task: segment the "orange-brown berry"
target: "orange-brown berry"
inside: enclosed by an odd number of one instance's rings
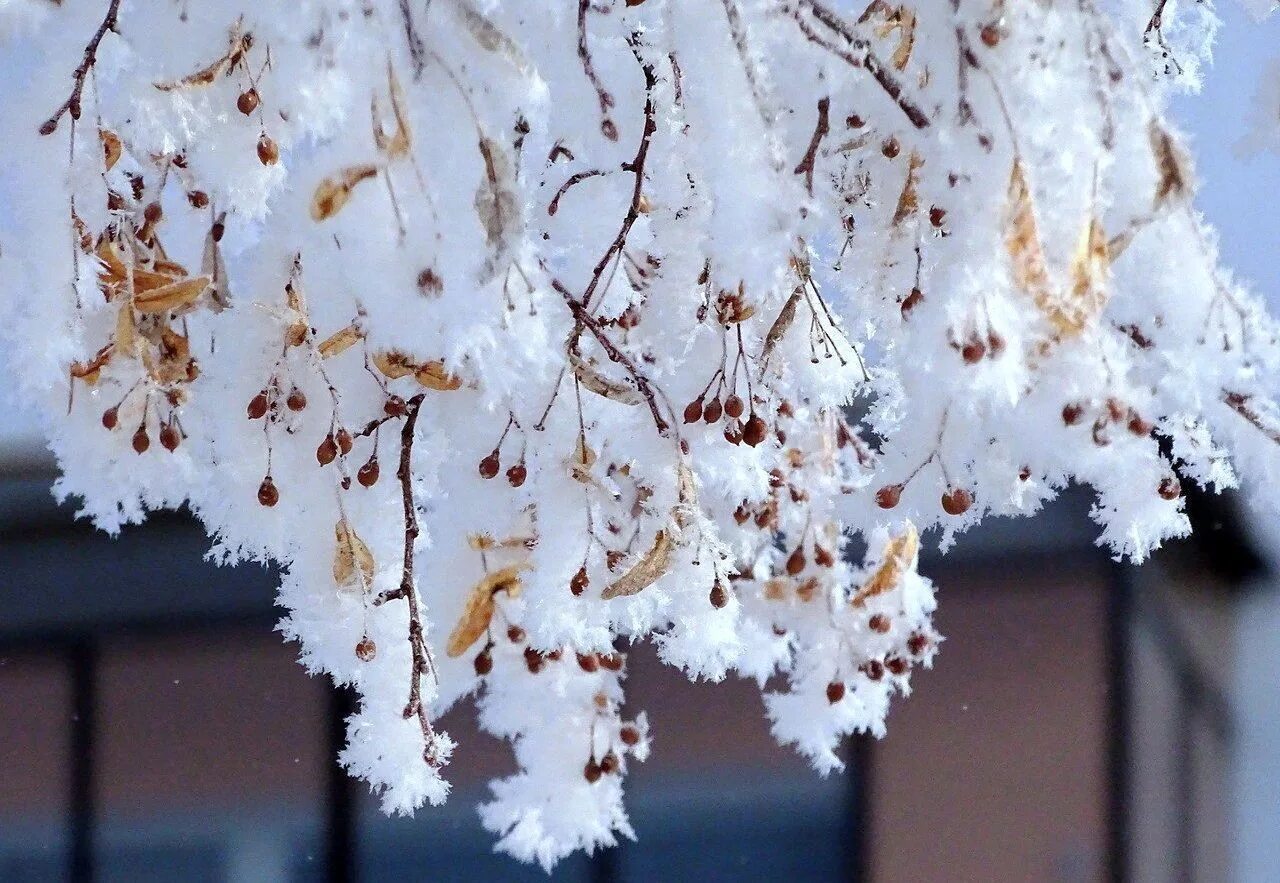
[[[969,491],[964,488],[948,488],[942,496],[941,503],[943,509],[948,515],[957,516],[962,514],[968,510],[972,504],[972,497]]]
[[[513,643],[520,643],[524,641],[526,637],[526,633],[524,629],[517,625],[510,625],[507,630],[507,639]]]
[[[286,400],[286,405],[291,411],[298,412],[304,410],[307,404],[307,399],[304,393],[299,389],[294,387],[290,392]]]
[[[154,224],[158,222],[163,215],[163,209],[159,203],[153,201],[146,206],[144,210],[144,220],[150,224]]]
[[[896,138],[890,137],[883,142],[881,146],[882,153],[886,158],[893,159],[899,155],[900,151],[900,145]]]
[[[765,422],[758,414],[752,413],[743,428],[743,440],[753,447],[757,446],[763,442],[767,435],[768,428]]]
[[[181,434],[175,425],[171,423],[166,423],[161,426],[159,437],[160,443],[167,451],[172,452],[180,445],[181,439]]]
[[[870,617],[868,624],[871,630],[880,634],[887,633],[891,627],[891,621],[889,617],[882,613],[876,613]]]
[[[247,415],[249,419],[254,420],[262,418],[266,415],[268,408],[268,398],[267,391],[264,389],[256,394],[251,400],[247,407]]]
[[[277,163],[279,156],[279,149],[275,142],[264,132],[258,140],[256,148],[258,157],[261,163],[268,166]]]
[[[922,291],[917,287],[913,287],[911,291],[901,303],[900,310],[903,317],[906,318],[912,310],[922,302],[924,298]]]
[[[570,591],[575,596],[581,596],[589,585],[588,575],[585,566],[579,568],[570,581]]]
[[[892,509],[898,505],[904,488],[902,484],[891,484],[883,487],[878,490],[875,495],[875,499],[878,506],[883,509]]]
[[[1062,414],[1062,419],[1065,425],[1076,425],[1082,419],[1084,410],[1082,405],[1075,403],[1071,403],[1063,407]]]
[[[237,99],[237,109],[244,115],[249,115],[258,108],[260,101],[259,95],[255,88],[251,87],[239,95]]]
[[[543,654],[531,647],[526,646],[523,653],[526,666],[530,673],[539,673],[545,665],[546,660]]]
[[[907,644],[907,648],[912,655],[918,657],[922,655],[929,645],[929,639],[924,635],[918,632],[912,634],[908,639]]]
[[[355,653],[358,659],[363,662],[370,662],[375,658],[377,650],[375,642],[366,635],[356,644]]]
[[[806,565],[806,558],[802,546],[799,546],[790,554],[785,564],[785,568],[788,575],[795,576],[801,573],[804,569]]]
[[[706,405],[703,410],[703,419],[708,424],[713,424],[720,420],[723,413],[723,407],[718,397],[711,399]]]
[[[576,655],[578,663],[582,670],[589,673],[593,673],[599,670],[599,657],[595,654],[588,654],[578,653]]]
[[[980,31],[980,38],[984,45],[989,48],[993,48],[998,45],[1001,40],[1002,35],[998,25],[994,23],[988,23],[983,25]]]
[[[384,412],[387,416],[396,417],[403,416],[407,411],[406,401],[398,395],[389,395],[384,402]]]
[[[523,485],[527,477],[527,468],[523,462],[519,462],[508,469],[506,473],[507,480],[512,487],[518,488]]]
[[[209,196],[205,191],[199,190],[195,190],[187,193],[187,198],[190,204],[193,208],[200,209],[207,207],[209,203]]]
[[[717,580],[710,591],[709,600],[712,606],[717,609],[723,609],[728,603],[729,599],[727,590],[721,582]]]
[[[1161,480],[1158,486],[1158,493],[1161,498],[1167,501],[1177,500],[1182,494],[1181,484],[1177,479],[1171,476],[1167,476]]]
[[[745,404],[741,398],[735,394],[731,394],[726,400],[724,404],[724,412],[731,418],[736,419],[741,417],[745,410]]]
[[[478,676],[483,676],[487,675],[492,671],[493,665],[493,659],[488,646],[475,657],[473,664],[475,672]]]
[[[587,762],[584,768],[584,777],[588,782],[593,784],[601,779],[602,770],[599,764],[593,759]]]
[[[600,759],[600,769],[605,774],[612,774],[618,771],[620,767],[620,762],[618,757],[613,751],[609,751]]]
[[[318,447],[316,451],[316,456],[317,460],[321,466],[329,465],[337,456],[338,450],[336,442],[332,434],[327,434]]]
[[[972,365],[980,361],[986,356],[986,347],[982,342],[976,338],[971,338],[962,346],[961,353],[964,363]]]
[[[345,456],[351,452],[354,444],[353,438],[349,431],[344,428],[338,431],[335,436],[336,441],[341,454]]]
[[[144,426],[139,426],[132,438],[132,446],[137,454],[143,454],[149,449],[150,443],[149,436]]]
[[[695,423],[702,419],[703,411],[703,403],[701,399],[697,399],[687,404],[683,413],[683,419],[686,424]]]
[[[624,655],[617,653],[599,654],[599,660],[600,666],[609,671],[614,672],[618,672],[623,668],[624,662]]]
[[[500,467],[500,462],[498,452],[496,449],[479,462],[478,469],[480,476],[486,479],[492,479],[498,474]]]
[[[103,427],[109,430],[114,429],[118,424],[118,407],[110,407],[103,412],[101,420]]]
[[[885,660],[885,667],[894,675],[901,675],[906,673],[910,669],[910,664],[905,660],[898,657],[891,657]]]
[[[826,696],[830,704],[835,704],[841,701],[845,697],[846,691],[846,687],[845,683],[838,681],[833,681],[826,686]]]
[[[835,559],[833,553],[825,547],[815,544],[814,551],[815,563],[819,566],[826,568],[834,567]]]
[[[260,485],[257,494],[257,498],[260,504],[266,507],[273,507],[278,503],[279,497],[279,493],[271,476],[266,475]]]
[[[357,481],[363,486],[367,488],[371,487],[376,484],[380,476],[380,467],[376,454],[358,469],[357,475]]]
[[[620,739],[626,746],[635,746],[640,740],[640,732],[634,725],[626,724],[621,727],[619,734]]]
[[[868,678],[874,681],[879,681],[883,677],[884,671],[884,664],[875,658],[862,664],[859,668]]]
[[[939,229],[944,224],[947,212],[945,210],[935,205],[930,208],[929,219],[932,226]]]

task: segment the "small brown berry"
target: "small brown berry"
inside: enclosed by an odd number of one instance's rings
[[[870,617],[868,624],[872,631],[882,634],[887,633],[891,628],[891,621],[889,617],[882,613],[876,613]]]
[[[307,399],[304,393],[299,389],[294,387],[290,392],[286,400],[286,404],[290,411],[299,412],[304,410],[307,404]]]
[[[740,445],[743,439],[742,425],[737,421],[730,421],[726,423],[723,435],[726,441],[734,445]]]
[[[941,504],[943,509],[948,515],[957,516],[962,514],[968,510],[972,504],[972,497],[969,491],[964,488],[950,488],[942,495]]]
[[[894,675],[901,675],[906,673],[910,667],[909,663],[904,659],[897,657],[891,657],[885,660],[885,667]]]
[[[710,591],[709,598],[711,605],[717,609],[723,609],[728,603],[729,599],[728,592],[722,583],[717,580]]]
[[[530,673],[536,674],[541,671],[545,664],[545,657],[538,651],[531,647],[526,646],[523,653],[526,666]]]
[[[585,566],[580,568],[570,580],[570,591],[575,596],[581,596],[589,585],[589,578]]]
[[[637,744],[640,740],[640,732],[633,724],[624,724],[619,731],[619,737],[622,742],[629,747]]]
[[[266,415],[268,408],[268,398],[267,391],[264,389],[255,395],[251,400],[247,407],[247,415],[249,419],[254,420],[262,418]]]
[[[513,643],[522,643],[526,638],[526,633],[524,629],[517,625],[510,625],[507,630],[507,639]]]
[[[835,560],[833,553],[825,547],[815,544],[814,553],[815,562],[818,566],[829,568],[834,566]]]
[[[886,158],[893,159],[899,155],[900,151],[900,145],[896,138],[890,137],[883,142],[881,147],[882,153]]]
[[[846,119],[846,127],[853,129],[858,129],[865,126],[865,120],[856,114],[850,114]]]
[[[159,203],[153,201],[146,206],[144,210],[144,220],[150,224],[155,224],[163,217],[163,209]]]
[[[760,445],[767,436],[768,428],[765,422],[758,414],[752,413],[743,428],[743,440],[753,447]]]
[[[743,524],[750,519],[751,515],[750,511],[745,501],[737,507],[734,512],[734,519],[736,523],[740,525]]]
[[[107,409],[103,412],[101,420],[105,429],[112,430],[118,425],[118,408],[113,406]]]
[[[442,293],[443,289],[443,281],[433,268],[425,268],[418,273],[417,282],[420,291],[425,295],[438,295]]]
[[[132,438],[132,447],[138,455],[145,453],[149,449],[150,443],[149,437],[144,425],[138,428]]]
[[[357,481],[364,487],[369,488],[376,484],[380,476],[380,466],[375,453],[365,464],[363,464],[359,469],[357,473]]]
[[[971,365],[980,361],[986,356],[986,347],[982,342],[976,338],[970,338],[964,345],[961,350],[961,354],[964,362]]]
[[[599,660],[600,666],[609,671],[614,672],[618,672],[623,668],[624,662],[624,655],[617,653],[599,654]]]
[[[276,505],[279,499],[279,493],[271,476],[265,476],[258,489],[257,497],[260,504],[266,507],[272,507]]]
[[[841,701],[845,697],[846,691],[846,687],[845,683],[838,681],[833,681],[826,686],[826,696],[830,704],[835,704]]]
[[[878,506],[883,509],[892,509],[898,505],[904,488],[902,484],[891,484],[883,487],[878,490],[875,495],[875,499]]]
[[[703,411],[703,403],[701,399],[697,399],[687,404],[683,413],[683,419],[686,424],[695,423],[702,419]]]
[[[601,758],[600,765],[601,771],[605,774],[612,774],[618,771],[620,767],[620,762],[618,757],[613,751],[609,751]]]
[[[492,479],[498,474],[500,467],[500,463],[498,451],[494,450],[479,462],[478,470],[481,477],[488,479]]]
[[[726,400],[724,404],[724,412],[731,418],[736,419],[741,417],[745,410],[745,405],[741,397],[735,394],[731,394]]]
[[[984,45],[989,48],[993,48],[997,46],[1001,40],[1002,35],[999,26],[994,23],[988,23],[983,25],[980,31],[980,38]]]
[[[908,639],[907,644],[907,648],[912,655],[918,657],[922,655],[929,645],[929,639],[924,635],[918,632],[912,634]]]
[[[998,358],[1004,351],[1006,347],[1006,342],[1002,335],[994,331],[989,331],[987,337],[987,347],[992,358]]]
[[[1128,430],[1133,434],[1139,436],[1146,436],[1150,434],[1154,428],[1153,424],[1145,420],[1135,412],[1132,412],[1127,424]]]
[[[804,569],[806,565],[806,557],[803,550],[803,546],[799,546],[790,554],[785,564],[785,568],[788,575],[795,576],[801,573]]]
[[[594,784],[601,778],[602,770],[599,764],[593,759],[587,762],[584,768],[584,778],[590,783]]]
[[[578,653],[576,656],[578,663],[582,670],[589,673],[593,673],[599,670],[599,657],[595,654],[586,654]]]
[[[343,428],[336,433],[335,438],[341,454],[345,456],[351,452],[354,444],[353,438],[349,431]]]
[[[911,311],[923,301],[924,297],[922,291],[917,287],[913,287],[911,291],[901,303],[900,308],[901,313],[904,319],[908,316]]]
[[[1024,466],[1020,470],[1018,476],[1019,480],[1024,482],[1028,480],[1031,475],[1031,471],[1029,467]]]
[[[377,650],[375,642],[366,635],[356,644],[355,653],[358,659],[363,662],[370,662],[375,658]]]
[[[507,480],[512,487],[517,488],[521,487],[524,483],[527,477],[527,468],[523,462],[519,462],[509,468],[506,473]]]
[[[237,109],[244,115],[248,116],[259,107],[260,100],[259,95],[255,88],[251,87],[239,95],[237,99]]]
[[[195,190],[187,193],[187,198],[190,204],[193,208],[200,209],[207,207],[209,203],[209,196],[205,191],[199,190]]]
[[[929,219],[932,226],[936,228],[941,228],[944,224],[947,212],[943,209],[935,205],[931,207],[929,214]]]
[[[1075,403],[1071,403],[1063,407],[1062,414],[1062,419],[1065,425],[1076,425],[1082,419],[1084,410],[1082,405]]]
[[[403,416],[407,411],[407,407],[404,399],[397,395],[390,395],[384,402],[384,412],[387,416],[394,417]]]
[[[483,676],[487,675],[492,671],[493,665],[493,659],[490,650],[486,646],[475,658],[473,663],[475,672],[478,676]]]
[[[214,242],[221,242],[225,232],[225,223],[219,218],[210,226],[210,235]],[[195,207],[202,207],[208,203],[208,199],[205,195],[203,204]]]
[[[1171,476],[1167,476],[1160,481],[1158,488],[1158,493],[1161,498],[1167,501],[1177,500],[1182,494],[1181,484],[1177,479]]]
[[[703,410],[703,419],[708,424],[713,424],[719,421],[723,413],[723,407],[718,397],[710,399]]]
[[[171,423],[166,423],[161,426],[159,437],[161,444],[167,451],[172,452],[180,445],[181,439],[181,434],[175,425]]]
[[[883,677],[884,671],[884,665],[879,660],[873,659],[862,664],[859,668],[867,677],[873,681],[879,681]]]
[[[258,140],[256,148],[258,157],[261,163],[266,166],[274,165],[278,160],[279,156],[278,145],[265,133],[263,133]]]
[[[321,466],[325,466],[332,462],[337,456],[338,450],[336,442],[332,434],[327,434],[318,447],[316,451],[316,456],[317,460]]]

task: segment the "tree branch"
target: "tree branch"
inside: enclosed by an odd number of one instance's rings
[[[62,115],[68,112],[73,120],[78,120],[81,115],[81,100],[84,84],[90,70],[96,62],[96,54],[102,39],[108,30],[115,31],[118,23],[118,14],[121,0],[110,0],[106,15],[85,48],[82,61],[73,74],[74,85],[70,95],[48,119],[40,125],[39,132],[43,135],[48,135],[54,132]]]

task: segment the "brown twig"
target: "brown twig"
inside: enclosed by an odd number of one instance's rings
[[[39,132],[43,135],[48,135],[54,132],[62,115],[68,112],[73,120],[78,120],[81,115],[81,100],[84,84],[89,72],[96,62],[96,54],[102,39],[108,30],[115,31],[118,23],[118,14],[121,0],[110,0],[106,15],[85,48],[82,61],[73,74],[74,85],[69,96],[49,118],[39,126]]]
[[[1223,401],[1233,410],[1275,443],[1280,444],[1280,427],[1269,421],[1250,404],[1251,396],[1243,393],[1223,390]]]
[[[570,176],[558,190],[549,204],[547,210],[548,215],[554,216],[558,210],[560,200],[569,189],[581,182],[590,178],[607,174],[602,170],[594,169],[592,170],[578,172]]]
[[[418,31],[411,5],[409,0],[399,0],[399,6],[410,56],[414,65],[415,79],[420,78],[425,67],[426,53],[425,45]]]
[[[829,132],[829,114],[830,100],[829,96],[825,96],[817,102],[818,117],[812,137],[804,156],[794,170],[794,174],[804,174],[808,195],[813,196],[813,180],[818,150],[823,139]]]
[[[609,115],[609,110],[614,104],[613,96],[605,88],[594,66],[588,44],[586,18],[592,0],[579,0],[577,20],[578,43],[577,52],[585,74],[596,92],[602,117],[601,129],[606,138],[612,141],[617,139],[616,127]]]

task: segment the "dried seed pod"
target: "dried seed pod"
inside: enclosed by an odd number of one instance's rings
[[[256,147],[257,155],[261,163],[265,166],[269,166],[275,164],[279,158],[279,149],[275,142],[264,131],[259,138]]]
[[[594,784],[601,778],[602,770],[593,758],[586,763],[584,770],[584,778],[590,783]]]
[[[687,404],[683,413],[683,419],[685,424],[695,423],[702,419],[703,413],[703,404],[702,399],[697,399]]]
[[[703,410],[703,420],[708,424],[713,424],[719,421],[723,413],[723,407],[718,397],[709,400]]]
[[[639,743],[640,739],[640,732],[634,725],[627,723],[620,728],[619,737],[623,744],[631,747]]]
[[[595,654],[587,654],[577,653],[576,657],[579,665],[582,670],[589,673],[593,673],[599,671],[600,663],[599,657]]]
[[[260,419],[266,415],[269,404],[267,390],[263,389],[252,398],[247,407],[247,417],[252,420]]]
[[[804,569],[806,565],[806,557],[802,546],[798,546],[789,556],[785,564],[785,568],[788,575],[795,576],[801,573]]]
[[[507,480],[512,487],[517,488],[521,487],[524,483],[527,477],[527,469],[523,461],[517,463],[509,468],[506,473]]]
[[[149,449],[150,441],[145,425],[140,425],[132,437],[132,447],[138,455],[145,453]]]
[[[846,691],[846,687],[845,683],[838,681],[833,681],[828,684],[826,688],[826,695],[827,699],[830,704],[835,704],[839,702],[845,697]]]
[[[883,634],[887,633],[891,628],[891,621],[889,617],[882,613],[878,613],[871,616],[868,622],[869,628],[876,633]]]
[[[526,646],[523,653],[526,666],[529,672],[535,674],[541,671],[545,664],[545,656],[533,648]]]
[[[326,435],[316,450],[316,457],[318,462],[321,466],[325,466],[332,462],[336,458],[338,451],[337,443],[332,433]]]
[[[617,755],[612,751],[608,751],[601,759],[599,764],[601,771],[605,774],[612,774],[617,772],[620,767],[620,761]]]
[[[717,609],[722,609],[728,604],[729,598],[728,591],[721,582],[717,580],[710,591],[709,600],[712,606]]]
[[[942,495],[941,504],[943,509],[948,515],[957,516],[962,514],[968,510],[972,503],[972,497],[968,490],[961,488],[950,488]]]
[[[588,586],[589,582],[588,575],[584,565],[575,573],[570,582],[570,591],[575,596],[581,596]]]
[[[343,428],[336,433],[335,438],[341,454],[345,456],[351,452],[354,444],[353,438],[349,431]]]
[[[113,406],[105,410],[102,415],[101,422],[105,429],[112,430],[118,425],[118,408]]]
[[[946,214],[946,210],[935,205],[930,208],[929,219],[932,226],[936,228],[941,228],[945,222]]]
[[[891,484],[883,487],[878,490],[875,495],[875,500],[878,506],[883,509],[892,509],[898,505],[904,488],[902,484]]]
[[[241,114],[248,116],[253,113],[258,107],[260,103],[260,98],[256,89],[251,87],[239,95],[237,99],[237,108]]]
[[[266,507],[273,507],[278,503],[279,497],[279,492],[271,476],[267,474],[262,481],[257,492],[257,498],[260,504]]]
[[[167,451],[172,452],[180,445],[181,439],[181,435],[176,426],[172,423],[166,423],[161,426],[159,437],[161,444]]]
[[[757,446],[765,440],[768,428],[764,420],[757,414],[753,412],[745,424],[743,431],[743,440],[753,447]]]
[[[492,479],[498,474],[500,467],[499,453],[496,449],[479,462],[478,469],[480,476],[486,479]]]
[[[1182,494],[1181,484],[1175,477],[1167,476],[1161,480],[1158,486],[1158,493],[1161,498],[1167,501],[1177,500]]]
[[[478,676],[483,676],[487,675],[492,671],[493,665],[493,659],[489,647],[485,647],[475,658],[473,663],[475,672]]]
[[[290,392],[286,400],[286,404],[290,411],[299,412],[304,410],[307,404],[307,399],[304,393],[298,387],[293,387]]]
[[[510,625],[507,630],[507,639],[513,643],[522,643],[526,638],[526,633],[524,629],[517,625]]]
[[[367,462],[360,467],[357,473],[357,481],[364,487],[369,488],[376,484],[380,476],[380,465],[375,453]]]
[[[358,659],[363,662],[370,662],[375,658],[377,650],[375,642],[366,635],[357,644],[355,648],[355,653]]]
[[[730,395],[726,400],[724,404],[724,412],[731,418],[736,419],[741,417],[745,410],[745,403],[736,393]]]

